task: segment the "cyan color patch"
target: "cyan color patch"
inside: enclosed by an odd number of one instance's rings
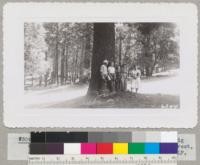
[[[160,152],[160,143],[145,143],[145,154],[159,154]]]

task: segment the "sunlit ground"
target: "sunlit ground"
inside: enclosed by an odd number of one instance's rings
[[[87,92],[88,86],[85,85],[81,86],[74,86],[66,85],[68,86],[57,87],[53,89],[49,89],[40,91],[32,91],[26,92],[25,97],[25,107],[41,108],[44,107],[53,105],[59,102],[67,101],[70,100],[83,96],[85,96]]]
[[[79,104],[78,99],[86,95],[88,89],[88,85],[83,85],[81,86],[77,85],[71,86],[73,85],[68,85],[66,86],[57,87],[50,89],[46,89],[38,91],[26,91],[24,100],[25,104],[25,108],[39,108],[60,107],[65,108],[63,107],[68,107],[67,104],[72,100],[76,100],[77,98],[77,104]],[[168,95],[164,97],[171,100],[170,96],[179,96],[180,90],[178,87],[180,86],[179,75],[178,70],[173,71],[169,72],[164,72],[159,74],[155,74],[152,78],[148,79],[141,80],[141,84],[139,92],[142,95],[137,95],[142,98],[139,99],[141,100],[146,98],[144,94],[146,94],[147,98],[152,96],[148,95],[159,94],[153,99],[159,99],[156,97],[160,97],[166,95]],[[128,82],[128,90],[130,90],[131,86],[130,87],[130,82]],[[151,101],[150,99],[148,105],[152,102]],[[76,101],[72,103],[76,105]],[[133,102],[130,106],[134,106]],[[116,97],[120,97],[119,95]]]
[[[179,85],[180,86],[179,74],[178,70],[172,70],[172,71],[160,73],[158,74],[154,74],[152,78],[143,80],[141,80],[141,83],[139,93],[145,94],[164,94],[175,95],[179,95],[180,93]],[[128,85],[128,89],[130,90],[131,89],[130,82]]]

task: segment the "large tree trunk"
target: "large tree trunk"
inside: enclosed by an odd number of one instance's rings
[[[119,64],[121,67],[122,63],[122,40],[121,31],[120,33],[119,36],[120,34],[119,39]]]
[[[56,38],[55,53],[55,74],[57,86],[59,84],[59,80],[58,71],[59,73],[58,67],[59,63],[58,65],[58,45],[59,43],[58,38],[59,30],[59,26],[60,25],[56,24]]]
[[[65,85],[68,79],[68,44],[65,49],[66,50],[65,59]]]
[[[59,59],[61,59],[60,64],[61,62],[61,85],[64,85],[65,71],[65,45],[61,46],[63,47],[62,50],[61,58]]]
[[[114,23],[94,23],[93,45],[92,67],[91,70],[91,78],[89,86],[88,94],[92,94],[97,92],[100,88],[101,79],[100,72],[100,67],[102,64],[103,60],[108,59],[106,60],[113,61],[114,61],[115,49],[115,32]]]
[[[86,40],[85,42],[85,37],[83,37],[81,45],[81,52],[80,59],[79,72],[79,76],[80,80],[82,80],[84,71],[84,64],[85,50],[85,46],[86,42],[85,44]]]
[[[85,48],[84,55],[84,68],[89,69],[91,66],[91,58],[92,54],[91,52],[92,46],[91,44],[93,36],[92,37],[93,33],[92,35],[90,28],[92,28],[89,26],[92,26],[87,23],[87,32],[85,36],[85,46],[84,50]]]

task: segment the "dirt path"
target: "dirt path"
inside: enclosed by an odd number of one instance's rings
[[[71,107],[76,108],[111,108],[109,107],[116,108],[159,108],[169,106],[175,107],[179,106],[179,80],[178,76],[174,76],[168,77],[165,76],[161,77],[156,77],[146,80],[142,80],[141,87],[139,94],[135,96],[135,95],[129,92],[123,93],[118,93],[114,95],[111,95],[107,98],[97,98],[89,99],[85,96],[87,92],[88,87],[87,85],[79,86],[78,85],[74,86],[65,86],[49,89],[37,91],[29,91],[25,93],[25,107],[28,108],[67,108]],[[130,89],[130,81],[128,84],[128,89]]]

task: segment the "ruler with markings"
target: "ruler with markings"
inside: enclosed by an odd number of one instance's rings
[[[116,164],[139,165],[177,165],[177,155],[175,154],[161,155],[160,154],[156,155],[143,155],[140,154],[136,155],[132,155],[134,156],[128,155],[29,155],[28,161],[28,165],[66,165],[70,164],[74,165],[87,164]]]

